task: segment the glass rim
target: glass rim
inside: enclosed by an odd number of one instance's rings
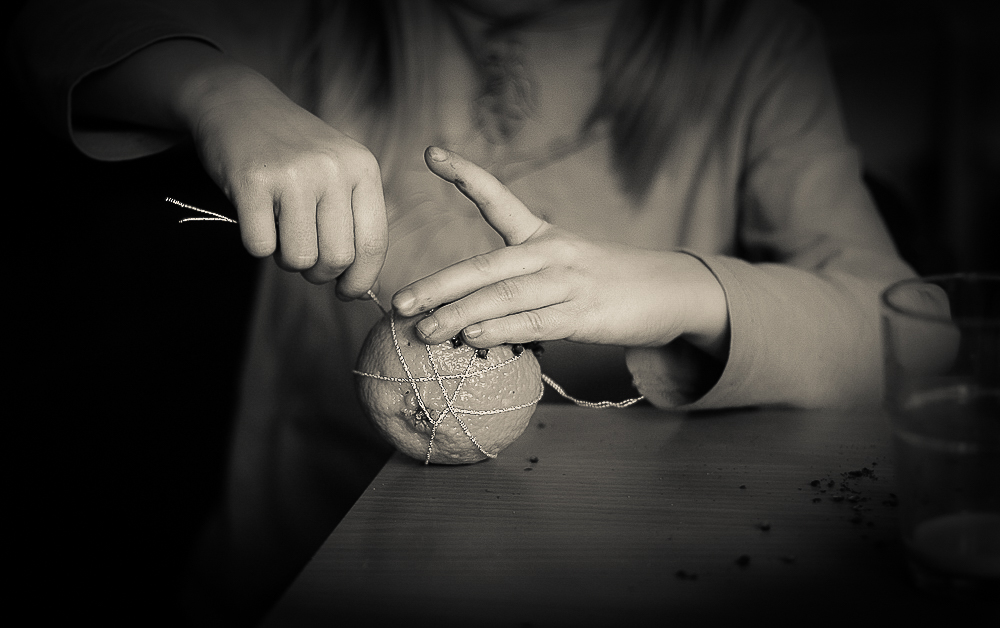
[[[880,294],[880,300],[883,308],[887,309],[893,313],[921,321],[953,325],[957,323],[980,327],[1000,327],[1000,318],[991,321],[981,317],[950,317],[926,314],[909,310],[901,307],[891,301],[892,293],[903,287],[921,284],[937,284],[947,282],[965,281],[970,284],[993,284],[1000,288],[1000,274],[987,272],[957,272],[928,275],[920,277],[914,277],[897,281],[886,287]]]

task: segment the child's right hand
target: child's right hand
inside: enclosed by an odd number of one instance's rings
[[[244,245],[250,253],[261,258],[273,254],[277,263],[286,270],[297,271],[314,284],[337,280],[338,295],[353,299],[366,293],[376,283],[387,249],[387,224],[379,165],[369,150],[297,105],[261,76],[236,73],[224,90],[213,88],[205,91],[189,126],[205,168],[237,208]]]
[[[387,223],[380,171],[375,157],[364,147],[295,104],[263,76],[202,42],[178,38],[152,44],[110,67],[87,76],[74,91],[74,116],[123,122],[188,132],[193,138],[205,168],[236,207],[246,250],[259,258],[273,254],[279,265],[317,284],[337,280],[337,293],[343,298],[358,298],[375,286],[387,249]]]

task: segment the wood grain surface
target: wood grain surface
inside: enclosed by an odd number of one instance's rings
[[[994,602],[923,595],[910,586],[897,539],[890,435],[886,420],[878,411],[856,412],[770,410],[684,415],[643,408],[598,411],[565,405],[542,405],[525,434],[495,460],[468,466],[427,466],[399,455],[391,460],[265,620],[264,626],[388,625],[393,621],[421,625],[466,623],[485,626],[608,626],[663,625],[683,620],[706,626],[762,620],[809,625],[937,617],[974,623],[997,611]]]

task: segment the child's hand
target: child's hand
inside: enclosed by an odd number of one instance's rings
[[[189,124],[205,168],[236,206],[246,249],[257,258],[272,255],[285,270],[297,271],[314,284],[338,280],[337,293],[346,299],[361,296],[376,282],[387,248],[387,229],[381,177],[377,160],[366,148],[298,106],[262,77],[239,75],[222,90],[206,89]]]
[[[724,357],[728,335],[728,313],[724,292],[712,273],[695,257],[682,253],[645,250],[613,243],[588,241],[534,216],[507,188],[484,170],[453,153],[431,147],[424,156],[432,172],[455,185],[478,206],[485,220],[503,237],[508,246],[461,262],[408,285],[393,297],[393,306],[406,317],[437,308],[416,327],[428,343],[439,343],[460,334],[469,345],[480,347],[540,340],[567,339],[580,342],[634,346],[661,346],[681,336],[717,357]]]

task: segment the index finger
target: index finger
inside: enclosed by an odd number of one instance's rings
[[[546,263],[545,258],[530,246],[498,249],[451,265],[404,287],[394,295],[392,303],[399,313],[405,316],[412,316],[447,303],[453,302],[483,288],[516,277],[533,274],[543,269]],[[504,300],[511,300],[516,296],[509,293]]]
[[[546,223],[534,214],[505,186],[487,171],[451,151],[431,146],[425,152],[425,161],[432,172],[443,179],[452,183],[478,207],[484,218],[496,232],[501,235],[508,246],[520,244],[526,241]]]

